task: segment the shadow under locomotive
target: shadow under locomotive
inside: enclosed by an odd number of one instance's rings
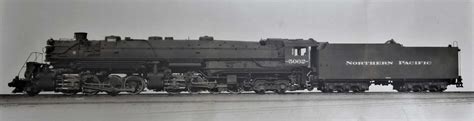
[[[147,40],[126,38],[122,40],[120,36],[108,36],[103,40],[92,41],[87,39],[87,33],[77,32],[74,40],[48,40],[45,49],[45,62],[36,61],[38,56],[42,56],[42,53],[32,53],[25,63],[24,78],[17,76],[8,85],[15,88],[12,93],[25,93],[32,96],[44,91],[52,91],[72,95],[80,92],[87,95],[93,95],[103,91],[111,95],[116,95],[123,91],[132,94],[138,94],[146,89],[157,91],[165,91],[172,94],[177,94],[184,91],[195,93],[206,91],[217,93],[224,91],[239,93],[243,91],[254,91],[261,94],[270,91],[281,93],[297,90],[312,90],[316,88],[324,92],[363,92],[368,90],[371,84],[382,85],[393,85],[394,89],[400,92],[441,92],[447,89],[447,85],[455,85],[462,88],[461,76],[459,74],[458,54],[459,48],[451,46],[445,47],[405,47],[392,40],[378,44],[362,44],[318,42],[312,39],[265,39],[258,42],[242,41],[215,40],[209,36],[204,36],[196,40],[175,40],[171,37],[152,36]],[[36,58],[30,61],[32,55]]]

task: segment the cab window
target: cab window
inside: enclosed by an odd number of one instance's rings
[[[305,47],[296,47],[292,48],[292,55],[295,56],[305,56],[307,53],[307,48]]]

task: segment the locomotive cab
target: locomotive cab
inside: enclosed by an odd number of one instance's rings
[[[288,66],[307,67],[310,67],[311,53],[311,48],[316,46],[317,44],[317,42],[312,39],[307,40],[297,39],[293,39],[295,40],[291,40],[285,41],[285,50],[284,48],[285,54],[285,64]]]

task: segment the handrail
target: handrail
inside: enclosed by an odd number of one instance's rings
[[[41,58],[43,62],[44,60],[43,54],[44,56],[44,54],[40,52],[31,52],[25,61],[23,65],[19,71],[17,75],[19,78],[19,76],[21,72],[25,67],[27,62],[29,61],[32,56],[33,54],[34,56],[34,60],[32,61],[37,62],[38,56],[38,54]]]

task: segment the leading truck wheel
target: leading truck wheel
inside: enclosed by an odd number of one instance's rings
[[[133,94],[138,94],[142,92],[145,88],[146,84],[145,85],[145,80],[142,78],[138,76],[129,76],[125,78],[125,82],[124,84],[126,89],[130,89],[130,91],[128,91],[128,93]]]
[[[41,90],[39,89],[38,88],[36,85],[32,84],[30,85],[25,88],[25,93],[26,91],[27,95],[31,96],[35,96],[39,94]]]

